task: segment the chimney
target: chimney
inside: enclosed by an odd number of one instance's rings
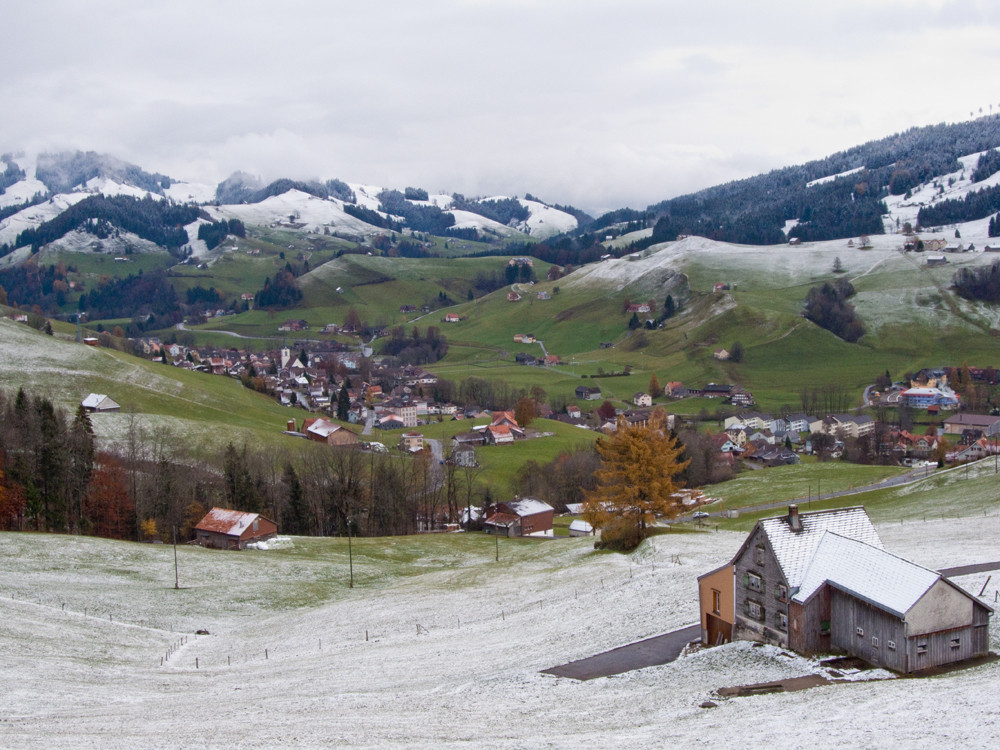
[[[802,524],[797,503],[788,505],[788,524],[790,529],[795,532],[799,532],[802,531]]]

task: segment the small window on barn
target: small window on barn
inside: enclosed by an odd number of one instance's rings
[[[759,602],[747,599],[746,604],[746,614],[754,619],[763,620],[766,612]]]
[[[922,644],[918,644],[916,648],[917,655],[926,654],[927,650],[927,644],[926,643]]]
[[[960,638],[954,638],[950,640],[950,645],[952,649],[956,649],[960,647]]]
[[[765,561],[765,547],[762,545],[758,545],[755,549],[755,561],[757,565],[763,565]]]
[[[775,590],[776,600],[783,601],[787,600],[788,592],[788,588],[783,584],[777,584]]]
[[[713,614],[719,615],[721,610],[721,592],[717,590],[712,590],[713,610]]]
[[[784,631],[788,631],[788,617],[786,613],[780,612],[776,613],[775,621],[778,628]]]
[[[762,592],[764,591],[764,581],[760,575],[753,573],[749,573],[747,579],[747,587],[753,591]]]
[[[822,620],[820,624],[820,631],[822,635],[829,635],[830,631],[830,620]]]
[[[858,637],[863,637],[864,635],[864,629],[860,627],[856,627],[856,633]]]
[[[887,643],[887,648],[890,650],[894,650],[896,649],[896,645],[894,641],[892,640],[888,640]]]
[[[878,648],[879,646],[879,638],[876,636],[872,636],[872,647],[874,648]]]

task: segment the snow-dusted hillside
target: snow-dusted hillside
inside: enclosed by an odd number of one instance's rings
[[[334,199],[324,199],[296,190],[291,190],[280,195],[270,197],[259,203],[213,207],[206,207],[206,211],[215,219],[238,219],[249,225],[280,225],[320,234],[327,227],[332,231],[363,237],[381,230],[345,212],[341,201]]]
[[[180,591],[174,591],[173,555],[169,546],[128,544],[70,536],[0,534],[0,609],[5,688],[0,745],[27,749],[171,747],[244,748],[299,747],[432,748],[616,748],[709,747],[732,735],[748,746],[784,749],[807,747],[991,748],[1000,714],[999,665],[990,663],[932,678],[884,679],[740,698],[717,698],[719,688],[794,677],[819,671],[815,663],[774,648],[738,643],[689,653],[670,664],[584,682],[541,674],[541,670],[697,621],[697,576],[729,560],[746,535],[707,532],[654,537],[632,555],[594,554],[589,539],[564,539],[516,547],[501,543],[501,563],[476,556],[468,545],[449,551],[449,537],[433,540],[404,575],[391,572],[395,550],[405,553],[422,540],[358,540],[354,546],[355,588],[346,586],[347,562],[343,543],[292,538],[273,551],[226,553],[189,548],[179,549]],[[1000,518],[992,516],[879,527],[888,549],[931,568],[994,559]],[[988,573],[956,579],[976,595]],[[915,720],[913,707],[941,706],[932,720]],[[991,646],[1000,646],[997,618],[992,618]],[[717,708],[699,708],[709,698]]]
[[[59,194],[40,204],[28,207],[0,222],[0,244],[8,244],[13,245],[18,234],[26,229],[33,229],[57,216],[67,208],[86,198],[88,194],[80,192],[65,194]]]
[[[568,232],[577,229],[578,221],[574,216],[536,201],[523,199],[518,199],[522,206],[528,208],[531,214],[528,220],[519,224],[517,228],[528,233],[534,237],[542,239],[562,233]]]

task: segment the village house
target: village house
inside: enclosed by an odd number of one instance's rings
[[[578,386],[575,390],[575,394],[578,399],[587,400],[596,400],[601,398],[601,391],[599,387],[593,386]]]
[[[639,392],[634,394],[633,399],[633,405],[640,407],[650,407],[652,404],[652,398],[649,393]]]
[[[453,444],[450,456],[451,461],[457,466],[464,467],[475,467],[477,464],[475,454],[475,447],[471,444],[465,443]]]
[[[251,543],[263,541],[273,538],[277,535],[277,525],[259,514],[213,507],[194,528],[196,542],[203,547],[232,550],[241,550]]]
[[[486,533],[510,537],[532,536],[539,537],[553,537],[554,508],[543,501],[533,498],[522,498],[515,496],[514,500],[491,505],[487,512],[483,528]]]
[[[989,645],[988,626],[992,609],[935,571],[931,571],[887,552],[863,507],[854,507],[800,514],[797,506],[791,505],[786,515],[759,521],[731,562],[698,578],[703,644],[714,645],[734,640],[749,640],[773,644],[805,654],[843,652],[896,672],[910,673],[987,654]]]
[[[460,322],[461,318],[457,313],[446,313],[444,317],[443,321],[447,323],[455,323]]]
[[[423,450],[424,444],[424,438],[422,434],[416,431],[412,431],[402,434],[400,442],[400,446],[404,451],[411,452],[417,452]]]

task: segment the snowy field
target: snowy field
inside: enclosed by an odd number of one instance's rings
[[[585,682],[539,674],[540,670],[697,621],[696,576],[730,559],[744,534],[703,532],[659,536],[628,556],[593,553],[589,539],[501,544],[501,562],[493,562],[493,545],[458,536],[355,541],[355,589],[348,588],[344,540],[291,539],[276,550],[235,553],[180,549],[181,591],[174,591],[171,548],[66,537],[0,533],[0,666],[3,676],[0,746],[21,748],[526,747],[564,748],[713,747],[725,740],[771,748],[829,747],[902,748],[993,747],[1000,725],[999,667],[993,663],[933,678],[880,680],[828,686],[796,693],[718,699],[717,688],[798,676],[815,670],[814,663],[770,649],[737,644],[691,653],[668,665]],[[997,559],[1000,517],[881,526],[887,549],[932,567]],[[958,580],[977,594],[987,574]],[[997,583],[987,586],[986,600],[992,603]],[[1000,634],[995,622],[991,628],[994,651]],[[698,708],[708,698],[719,707]]]

